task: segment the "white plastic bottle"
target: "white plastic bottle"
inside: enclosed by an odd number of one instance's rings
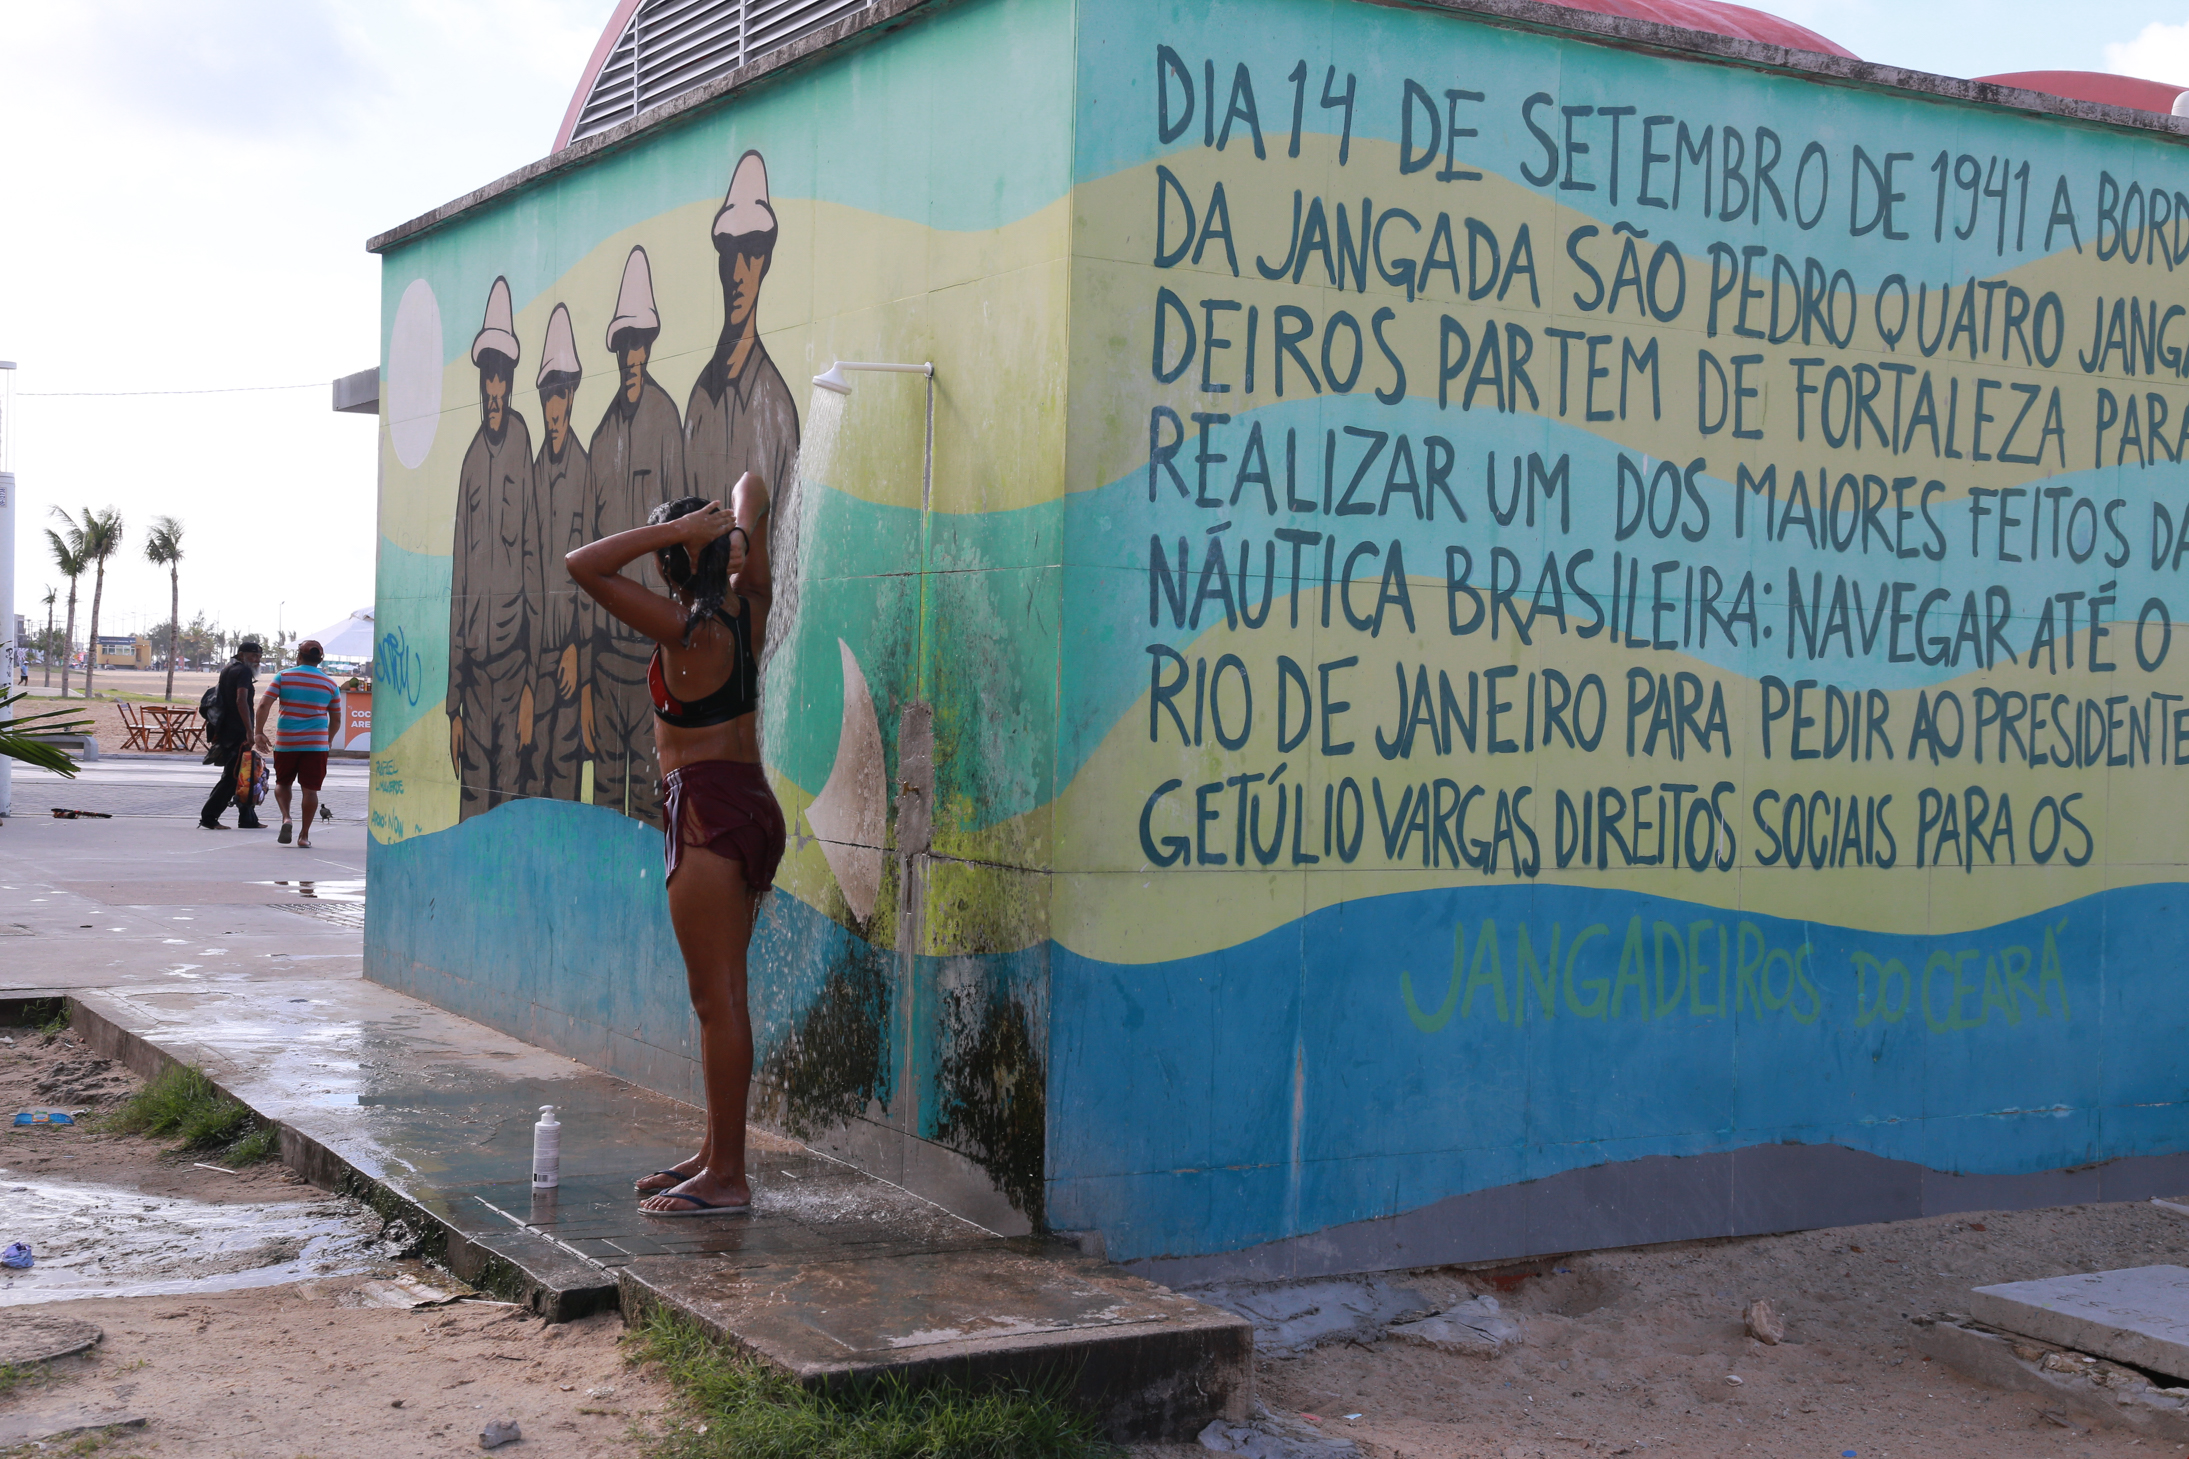
[[[556,1106],[541,1106],[541,1117],[534,1127],[534,1141],[531,1184],[534,1192],[559,1187],[559,1152],[561,1127],[556,1117]]]

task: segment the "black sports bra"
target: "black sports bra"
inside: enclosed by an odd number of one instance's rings
[[[661,651],[657,644],[649,666],[648,682],[655,714],[662,722],[678,728],[694,729],[725,723],[755,711],[758,703],[757,665],[750,639],[750,604],[740,604],[743,609],[735,618],[718,608],[715,616],[730,629],[734,655],[732,672],[718,688],[697,700],[679,701],[669,693],[662,670]]]

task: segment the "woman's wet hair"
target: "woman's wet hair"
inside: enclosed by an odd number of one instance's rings
[[[729,593],[730,538],[727,532],[701,549],[695,566],[685,546],[680,543],[657,552],[657,560],[665,580],[677,590],[690,594],[691,608],[683,633],[682,644],[689,646],[694,629],[721,609]],[[660,525],[704,509],[711,503],[705,498],[689,496],[654,507],[648,518],[649,525]]]

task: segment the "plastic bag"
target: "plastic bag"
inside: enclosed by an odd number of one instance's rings
[[[18,1242],[10,1244],[0,1251],[0,1266],[18,1269],[31,1269],[35,1263],[32,1249],[26,1244]]]

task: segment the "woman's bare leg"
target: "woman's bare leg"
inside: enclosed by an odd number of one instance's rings
[[[707,1131],[696,1174],[672,1190],[715,1204],[742,1204],[751,1198],[745,1170],[745,1125],[753,1052],[746,992],[746,960],[755,906],[739,861],[721,856],[701,846],[680,847],[680,864],[668,887],[670,914],[687,967],[689,992],[701,1029],[701,1061],[707,1101]],[[686,1209],[685,1203],[664,1199],[665,1192],[655,1192],[641,1207],[660,1210]]]

